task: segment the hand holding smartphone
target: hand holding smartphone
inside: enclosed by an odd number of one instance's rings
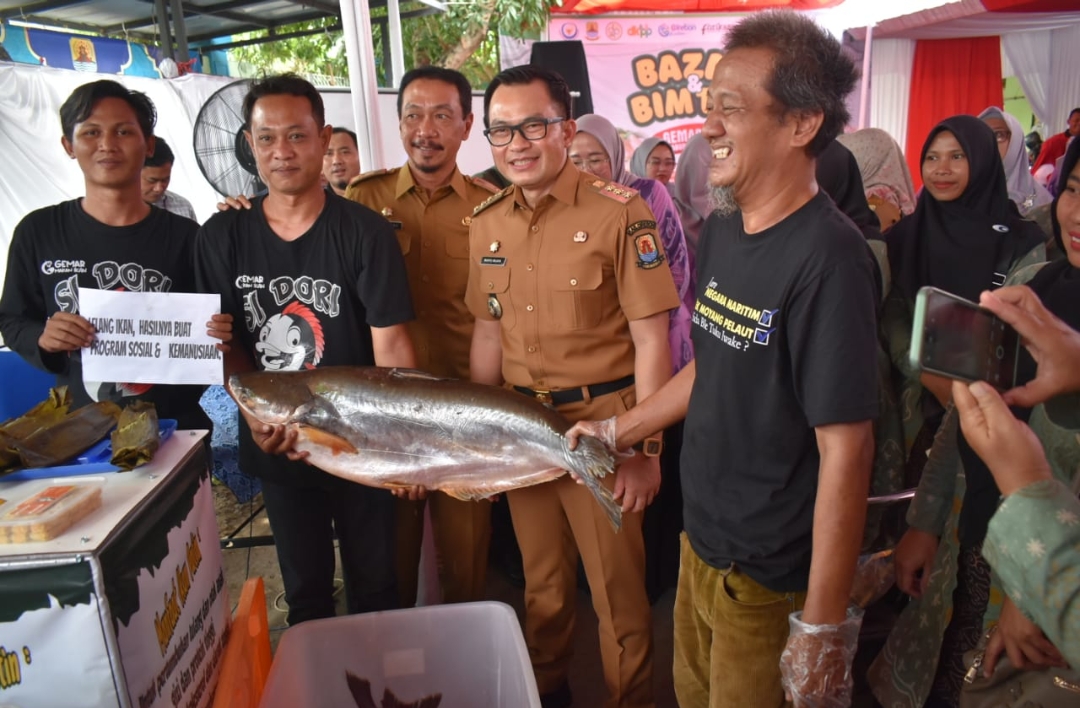
[[[923,371],[967,382],[982,380],[1003,391],[1015,387],[1019,357],[1020,337],[1014,329],[989,311],[968,300],[932,287],[923,287],[917,293],[909,358],[913,367]]]

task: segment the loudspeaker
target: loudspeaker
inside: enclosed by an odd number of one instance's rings
[[[571,90],[580,94],[574,97],[572,108],[572,119],[594,112],[588,71],[583,44],[580,40],[565,41],[535,42],[532,46],[530,63],[559,73],[567,82]]]

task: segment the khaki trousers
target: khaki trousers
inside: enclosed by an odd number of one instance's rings
[[[568,475],[554,481],[507,493],[515,531],[522,552],[525,577],[525,635],[540,694],[555,690],[566,678],[571,655],[577,584],[577,559],[581,555],[599,624],[599,642],[605,682],[608,689],[607,708],[654,707],[653,691],[651,610],[644,587],[644,548],[641,530],[642,514],[623,514],[621,532],[615,533],[598,503],[584,486],[576,484]],[[585,402],[561,406],[558,411],[570,420],[603,419],[624,411],[635,402],[632,388]],[[611,489],[614,485],[614,474],[604,480]]]
[[[416,501],[396,499],[397,531],[396,561],[397,583],[402,607],[412,607],[416,604],[418,585],[418,573],[423,535],[425,504],[430,507],[442,600],[446,603],[478,601],[484,599],[490,532],[491,503],[487,501],[462,501],[440,492],[431,492],[426,500]]]
[[[684,532],[681,541],[681,564],[674,613],[674,656],[673,677],[677,700],[681,708],[775,708],[792,705],[785,702],[779,666],[780,658],[789,636],[789,614],[803,608],[807,593],[778,593],[764,587],[735,567],[720,570],[706,563],[694,552]]]

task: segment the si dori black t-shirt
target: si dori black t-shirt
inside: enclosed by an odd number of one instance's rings
[[[145,220],[126,226],[112,226],[99,222],[84,211],[80,198],[37,210],[26,216],[15,229],[11,244],[6,278],[0,303],[0,328],[6,344],[30,363],[57,375],[56,385],[67,385],[77,408],[94,401],[113,400],[122,406],[136,399],[153,401],[159,418],[176,418],[183,429],[212,427],[198,403],[205,386],[160,385],[83,381],[80,350],[68,353],[44,354],[37,345],[48,318],[58,312],[79,313],[79,288],[141,292],[196,292],[193,262],[194,239],[198,223],[152,206]]]
[[[877,379],[876,298],[873,257],[862,235],[823,192],[780,223],[758,234],[745,234],[740,213],[725,218],[714,214],[706,223],[698,249],[698,284],[692,330],[696,359],[696,375],[686,420],[681,461],[685,527],[694,551],[711,566],[723,569],[734,563],[763,586],[781,592],[806,590],[810,566],[812,525],[820,462],[814,427],[873,419],[878,411]]]
[[[374,365],[370,327],[388,327],[414,318],[404,263],[397,241],[385,219],[367,208],[329,193],[323,210],[309,231],[293,241],[284,241],[274,233],[263,215],[263,198],[254,199],[251,210],[231,210],[215,215],[200,229],[196,244],[196,269],[199,287],[208,292],[219,292],[222,297],[222,311],[233,314],[236,345],[249,354],[258,370],[293,371],[335,365]],[[325,474],[304,463],[291,462],[283,456],[269,456],[257,448],[241,418],[240,445],[241,465],[253,474],[280,481],[300,481]]]

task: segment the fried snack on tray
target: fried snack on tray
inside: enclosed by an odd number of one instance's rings
[[[0,520],[0,543],[19,543],[47,541],[57,537],[78,521],[101,506],[102,489],[100,484],[61,484],[48,487],[30,496],[5,514]]]
[[[137,401],[122,410],[116,428],[111,434],[112,464],[128,471],[147,463],[152,459],[160,444],[159,422],[153,403],[146,401]]]

